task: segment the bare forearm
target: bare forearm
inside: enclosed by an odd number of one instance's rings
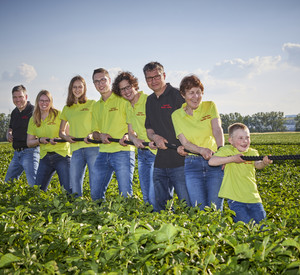
[[[216,129],[213,133],[214,136],[217,144],[217,147],[224,146],[224,137],[222,128],[220,129]]]
[[[188,141],[186,142],[183,144],[182,144],[186,150],[187,150],[193,153],[197,154],[201,154],[201,151],[202,147],[200,147]]]
[[[209,161],[208,164],[211,166],[218,166],[234,162],[236,162],[234,158],[234,156],[223,157],[213,156],[212,156]]]
[[[59,137],[65,140],[69,139],[68,138],[68,133],[66,133],[67,129],[68,129],[67,125],[67,121],[63,120],[61,120],[60,128],[59,133]]]
[[[154,139],[155,133],[153,129],[147,129],[146,132],[147,130],[147,135],[149,139],[149,140],[154,141]]]
[[[13,140],[13,138],[12,129],[10,128],[7,130],[6,137],[9,142],[12,142]]]
[[[59,132],[59,137],[63,139],[67,139],[68,135],[66,135],[65,131],[60,132],[62,131]]]
[[[223,130],[221,126],[221,122],[219,118],[218,120],[217,118],[212,120],[212,129],[213,135],[216,141],[217,145],[217,147],[224,146],[224,137]]]
[[[35,136],[29,136],[31,137],[27,137],[27,146],[30,147],[35,147],[39,145],[40,143],[39,138],[33,137]]]
[[[128,126],[128,136],[130,141],[135,142],[137,138],[137,134],[136,133],[132,128],[131,126]]]

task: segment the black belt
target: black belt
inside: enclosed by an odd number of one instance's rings
[[[20,152],[26,149],[28,149],[28,147],[19,147],[21,148],[16,148],[15,151]]]

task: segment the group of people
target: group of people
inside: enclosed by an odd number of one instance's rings
[[[12,142],[15,152],[5,178],[6,182],[19,177],[24,169],[30,186],[39,185],[45,192],[56,170],[61,185],[69,193],[82,196],[85,171],[88,165],[91,197],[94,200],[104,200],[106,191],[114,172],[118,183],[119,194],[125,197],[133,195],[133,175],[135,167],[135,149],[137,148],[138,173],[144,202],[153,205],[154,212],[165,209],[167,201],[172,199],[175,191],[179,200],[184,200],[187,206],[196,206],[203,210],[206,206],[210,207],[214,203],[218,209],[222,210],[224,197],[228,200],[229,207],[236,212],[235,220],[248,222],[252,219],[258,222],[266,217],[257,188],[255,180],[255,168],[261,169],[272,162],[266,157],[261,161],[243,161],[241,155],[258,155],[257,151],[250,148],[250,135],[248,127],[239,123],[232,125],[229,130],[229,145],[224,146],[224,137],[219,114],[216,105],[211,101],[203,101],[204,87],[199,78],[193,74],[182,78],[179,90],[167,83],[164,68],[159,62],[150,62],[144,66],[143,70],[148,87],[154,92],[149,96],[139,90],[138,80],[131,72],[120,72],[112,83],[109,73],[103,68],[95,69],[92,76],[95,87],[101,96],[100,101],[88,100],[86,81],[80,76],[73,77],[70,82],[66,104],[61,112],[53,108],[53,100],[49,91],[43,90],[37,95],[35,107],[28,101],[25,87],[21,84],[12,89],[13,101],[16,106],[11,115],[11,119],[7,135],[8,141]],[[57,142],[57,138],[62,139],[66,142]],[[117,138],[120,142],[112,142]],[[75,138],[85,138],[79,141]]]

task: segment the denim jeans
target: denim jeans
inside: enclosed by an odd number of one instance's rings
[[[38,147],[34,147],[36,148],[27,148],[20,152],[16,151],[15,150],[14,155],[10,164],[7,171],[5,178],[5,182],[13,181],[15,179],[19,179],[19,178],[24,170],[25,172],[28,183],[31,187],[35,185],[36,178],[36,174],[38,169],[40,156],[39,152],[40,148]]]
[[[216,204],[217,209],[223,209],[223,198],[219,198],[218,195],[222,182],[224,173],[221,166],[209,166],[207,160],[200,156],[192,156],[194,155],[185,157],[185,175],[187,187],[189,193],[190,199],[192,206],[198,205],[202,211],[206,205],[210,207],[212,203]]]
[[[156,210],[159,211],[164,210],[166,205],[167,201],[173,198],[174,188],[179,200],[185,200],[188,206],[190,206],[190,200],[185,180],[184,170],[184,166],[173,168],[158,168],[154,167],[153,179],[154,185],[155,194],[156,202]]]
[[[58,175],[60,183],[68,193],[71,193],[70,182],[70,157],[68,156],[64,157],[58,154],[53,152],[49,153],[47,153],[45,157],[42,159],[40,161],[39,167],[37,172],[36,181],[36,185],[41,186],[42,191],[47,191],[47,189],[52,177],[56,171]]]
[[[138,149],[138,171],[140,184],[144,202],[148,203],[152,204],[155,211],[155,195],[153,181],[153,175],[155,156],[150,150],[146,150]]]
[[[104,199],[106,191],[111,179],[114,171],[118,182],[119,194],[125,197],[132,196],[133,192],[132,185],[133,176],[135,165],[135,151],[121,151],[113,153],[99,152],[99,153],[95,162],[96,177],[95,182],[92,183],[91,188],[91,196],[93,200]]]
[[[233,217],[234,221],[235,222],[242,221],[245,223],[249,223],[252,218],[256,223],[257,223],[266,218],[266,213],[261,203],[244,203],[235,201],[228,199],[227,200],[230,209],[236,213],[236,217]]]
[[[89,174],[89,183],[91,187],[93,185],[92,184],[95,180],[96,172],[94,168],[94,164],[99,153],[99,147],[85,147],[74,151],[72,154],[70,166],[70,184],[72,191],[73,194],[77,194],[77,196],[82,196],[83,192],[83,182],[86,168],[86,164],[88,166]]]

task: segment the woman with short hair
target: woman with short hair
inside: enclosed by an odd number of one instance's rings
[[[222,210],[223,206],[223,199],[218,197],[218,193],[223,179],[223,171],[221,166],[212,167],[208,165],[208,161],[219,147],[224,146],[224,137],[219,114],[215,104],[211,101],[202,101],[204,91],[204,87],[199,78],[194,75],[183,78],[180,84],[180,91],[186,102],[177,110],[172,113],[172,119],[176,134],[182,145],[178,147],[178,151],[181,155],[185,155],[185,174],[186,182],[192,206],[198,205],[202,210],[207,206],[211,207],[211,203],[215,204],[217,208]],[[190,150],[191,154],[187,154],[184,149]]]

